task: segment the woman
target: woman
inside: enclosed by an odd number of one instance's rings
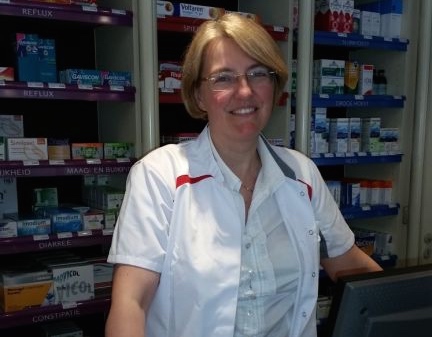
[[[287,81],[287,69],[277,45],[264,29],[253,21],[234,14],[227,14],[218,20],[205,22],[197,31],[187,51],[183,67],[182,94],[185,105],[191,116],[208,120],[208,124],[196,140],[176,145],[170,145],[154,150],[135,164],[129,174],[126,193],[116,227],[108,260],[116,265],[113,282],[112,303],[106,327],[106,337],[133,336],[162,337],[198,336],[215,337],[239,336],[308,337],[316,335],[315,308],[318,290],[318,274],[320,263],[332,279],[336,279],[338,273],[356,269],[363,271],[381,270],[378,265],[354,245],[354,238],[313,162],[298,152],[284,148],[270,146],[261,134]]]

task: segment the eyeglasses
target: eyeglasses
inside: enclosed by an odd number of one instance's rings
[[[271,71],[267,68],[263,66],[257,66],[242,74],[231,72],[233,71],[224,71],[217,73],[211,75],[200,80],[207,81],[211,90],[214,91],[230,91],[234,89],[238,83],[240,77],[245,76],[247,80],[248,85],[254,89],[271,84],[276,74],[276,71]]]

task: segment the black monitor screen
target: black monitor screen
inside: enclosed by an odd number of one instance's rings
[[[336,337],[432,337],[432,264],[413,267],[396,268],[380,272],[348,276],[340,278],[336,285],[334,296],[329,315],[327,336]]]

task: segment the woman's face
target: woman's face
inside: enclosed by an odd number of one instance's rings
[[[216,81],[206,80],[202,81],[197,93],[197,100],[201,109],[207,111],[212,136],[222,139],[237,140],[247,140],[255,139],[267,123],[273,108],[274,82],[272,78],[250,82],[245,76],[238,76],[232,85],[222,89],[215,85]],[[221,73],[244,74],[255,70],[259,74],[267,69],[242,51],[238,45],[230,38],[220,38],[210,43],[206,50],[201,78],[214,77]],[[226,82],[223,75],[217,82]]]

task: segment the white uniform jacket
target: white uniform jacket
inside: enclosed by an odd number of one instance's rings
[[[147,319],[147,337],[233,337],[240,269],[242,223],[233,201],[233,192],[223,184],[223,176],[212,154],[208,133],[205,129],[197,140],[177,145],[170,145],[154,150],[136,163],[131,169],[128,179],[126,192],[114,234],[108,261],[142,267],[161,273],[160,283]],[[321,240],[321,255],[336,256],[344,253],[354,244],[354,238],[313,162],[303,155],[293,150],[268,145],[287,179],[274,191],[286,227],[295,244],[300,267],[299,286],[291,327],[291,337],[310,337],[316,335],[315,309],[317,298],[319,271],[320,245]]]

